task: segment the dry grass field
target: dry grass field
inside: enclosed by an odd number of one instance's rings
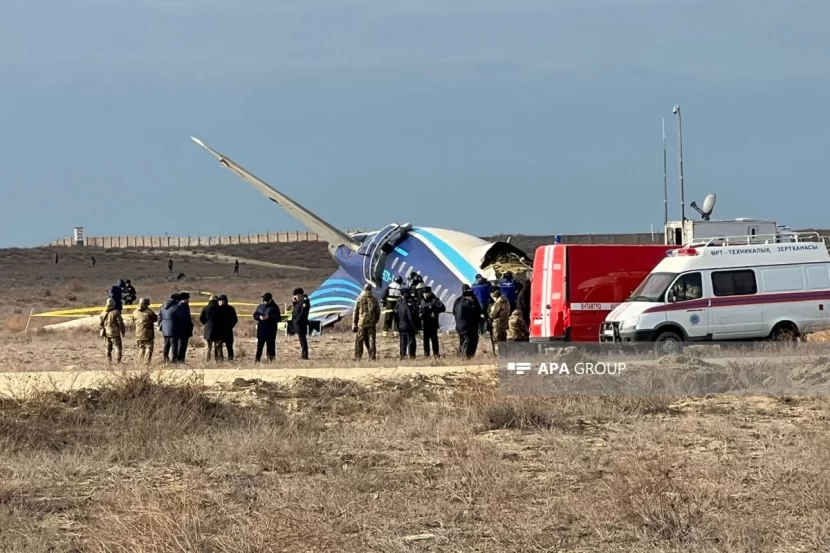
[[[202,361],[203,343],[194,338],[187,371],[172,373],[154,363],[152,376],[137,369],[130,333],[122,369],[107,368],[100,340],[86,332],[51,334],[36,328],[49,321],[33,318],[34,332],[22,333],[29,312],[101,304],[112,281],[130,277],[140,293],[159,300],[179,289],[224,292],[237,301],[254,301],[267,289],[283,302],[296,284],[311,288],[335,270],[323,251],[311,253],[293,244],[203,252],[303,267],[307,270],[243,264],[240,277],[233,277],[231,263],[178,252],[173,270],[187,278],[168,282],[166,252],[96,251],[97,267],[91,267],[89,250],[0,250],[0,365],[5,372],[110,370],[104,385],[66,393],[48,385],[21,388],[0,399],[0,551],[17,553],[330,552],[744,552],[820,552],[830,550],[830,401],[821,397],[540,397],[504,395],[493,371],[464,372],[447,366],[445,374],[426,377],[417,372],[459,362],[455,357],[406,363],[402,377],[394,339],[379,340],[381,359],[360,365],[378,368],[378,377],[360,381],[300,377],[271,383],[239,377],[219,385],[204,385],[213,364]],[[301,364],[295,340],[280,337],[276,367],[351,367],[352,334],[340,328],[311,340],[311,360]],[[252,366],[251,321],[244,321],[238,334],[239,375]],[[477,365],[495,361],[487,343]],[[453,353],[454,337],[441,337],[446,353]]]
[[[279,385],[239,380],[221,389],[204,390],[195,379],[155,382],[140,376],[117,377],[103,389],[73,393],[37,392],[0,402],[0,550],[12,552],[221,552],[602,551],[726,551],[730,552],[827,551],[830,546],[830,487],[827,427],[830,404],[822,399],[770,398],[521,398],[500,396],[492,377],[444,377],[429,379],[415,377],[368,386],[337,380],[300,379]]]

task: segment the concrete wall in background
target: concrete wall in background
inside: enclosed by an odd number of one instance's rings
[[[319,237],[316,233],[304,231],[295,231],[293,232],[265,233],[240,235],[205,237],[180,236],[140,236],[96,237],[88,236],[84,238],[85,246],[107,248],[162,248],[199,247],[215,246],[237,244],[267,244],[271,243],[319,241]],[[73,238],[60,238],[50,243],[49,246],[71,247],[76,245]]]
[[[264,244],[290,242],[321,241],[316,233],[304,231],[287,232],[206,237],[141,236],[111,237],[85,237],[85,245],[91,247],[114,248],[161,248],[204,247],[237,244]],[[560,234],[562,244],[663,244],[663,233],[627,233],[625,234]],[[538,245],[553,243],[554,236],[502,235],[483,238],[490,241],[504,240],[508,239],[531,255]],[[48,246],[75,246],[74,238],[68,237],[55,240]],[[819,234],[826,235],[830,234],[829,230],[818,230]],[[361,232],[357,230],[347,230],[348,233]]]

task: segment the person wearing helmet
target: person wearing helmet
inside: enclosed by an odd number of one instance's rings
[[[410,290],[414,297],[417,292],[418,285],[423,283],[423,279],[420,274],[413,271],[408,276],[408,282]]]
[[[421,320],[421,327],[423,331],[424,351],[425,357],[430,357],[431,353],[438,357],[440,356],[438,335],[439,327],[439,315],[446,311],[445,305],[432,291],[431,287],[424,284],[420,284],[417,289],[421,298],[419,310],[419,316]]]
[[[401,295],[401,289],[404,281],[400,275],[396,275],[391,283],[387,287],[384,292],[382,298],[382,304],[384,317],[383,330],[382,336],[387,336],[390,331],[395,335],[398,331],[398,320],[397,305]]]

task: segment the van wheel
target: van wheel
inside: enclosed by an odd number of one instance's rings
[[[794,345],[799,341],[799,334],[797,326],[793,323],[789,322],[781,322],[774,327],[770,335],[770,340],[778,342],[790,343]]]
[[[658,357],[668,355],[679,355],[683,349],[683,340],[681,336],[674,332],[670,331],[664,331],[657,336],[654,346],[654,352]]]

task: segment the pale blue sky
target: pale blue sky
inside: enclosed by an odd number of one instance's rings
[[[0,26],[0,192],[4,198],[0,245],[38,245],[83,224],[88,235],[161,234],[206,235],[297,229],[300,225],[226,170],[188,138],[195,135],[338,226],[373,228],[394,221],[449,228],[477,234],[518,233],[635,232],[663,225],[661,117],[666,117],[669,153],[670,216],[678,216],[675,103],[682,105],[687,202],[717,191],[720,217],[770,217],[793,227],[830,226],[826,161],[830,136],[828,0],[285,0],[5,0]]]

